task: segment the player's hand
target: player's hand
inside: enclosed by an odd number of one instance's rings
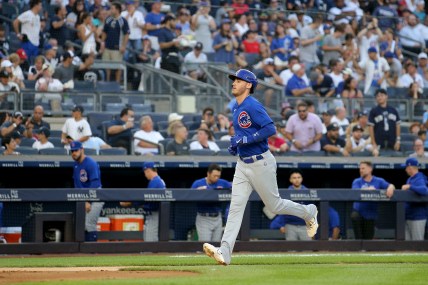
[[[282,233],[285,234],[286,232],[286,228],[285,227],[281,227],[279,230],[281,234]]]
[[[396,141],[396,143],[394,145],[394,149],[395,151],[399,151],[400,149],[400,141]]]
[[[229,146],[228,149],[229,153],[233,156],[236,156],[237,154],[237,150],[236,146],[235,148],[231,146]]]
[[[231,144],[231,147],[235,149],[237,148],[237,146],[242,144],[245,142],[243,142],[246,137],[242,137],[238,135],[234,135],[236,136],[232,136],[230,140]]]
[[[409,190],[410,188],[410,184],[406,184],[404,185],[403,185],[401,189],[404,190]]]
[[[303,147],[302,143],[301,143],[297,141],[296,142],[295,140],[294,145],[297,149],[302,149]]]
[[[391,198],[393,196],[394,192],[394,188],[390,187],[389,187],[386,192],[386,196],[389,198]]]

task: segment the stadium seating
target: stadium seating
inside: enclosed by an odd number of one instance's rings
[[[211,156],[216,155],[216,152],[212,150],[208,149],[195,149],[193,150],[189,150],[190,155],[203,156]]]
[[[100,149],[99,151],[99,155],[126,155],[127,153],[126,149],[117,147],[118,148],[114,147],[112,148]]]
[[[22,155],[38,155],[39,153],[38,149],[30,147],[19,147],[15,150],[18,152]]]
[[[42,149],[38,152],[42,155],[68,155],[68,150],[62,147],[63,148],[57,147],[55,147],[53,148]]]
[[[32,147],[32,146],[36,140],[32,138],[29,138],[23,137],[21,140],[20,146],[25,147]]]

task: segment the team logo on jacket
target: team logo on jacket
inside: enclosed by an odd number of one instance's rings
[[[238,123],[241,128],[248,128],[250,127],[252,123],[251,124],[251,119],[247,112],[245,111],[243,111],[239,114],[238,119]]]
[[[88,178],[87,173],[85,169],[81,169],[80,172],[80,181],[83,183],[88,181]]]

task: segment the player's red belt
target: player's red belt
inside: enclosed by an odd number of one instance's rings
[[[241,161],[242,161],[247,164],[250,164],[263,159],[264,158],[263,155],[259,154],[261,155],[256,155],[249,157],[240,157]]]

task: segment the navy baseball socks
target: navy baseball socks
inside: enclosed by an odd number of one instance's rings
[[[313,218],[312,218],[308,221],[306,221],[306,227],[308,236],[312,238],[316,233],[318,228],[317,215],[318,211],[316,206],[314,204],[310,204],[309,206],[314,212]]]

